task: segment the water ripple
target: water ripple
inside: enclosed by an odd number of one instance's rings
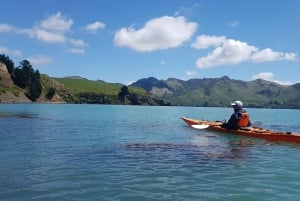
[[[195,108],[172,107],[168,108],[154,107],[89,106],[83,105],[78,106],[68,105],[59,106],[45,105],[26,105],[25,114],[31,114],[26,107],[31,107],[34,118],[22,118],[13,116],[0,118],[0,200],[102,200],[106,201],[175,200],[208,200],[212,201],[225,200],[271,200],[280,201],[284,199],[293,201],[299,200],[300,196],[299,145],[294,144],[269,142],[262,140],[214,133],[207,131],[195,131],[180,123],[180,119],[173,119],[180,114],[194,112]],[[207,108],[198,110],[213,114],[215,109]],[[14,114],[21,114],[25,111],[13,111]]]

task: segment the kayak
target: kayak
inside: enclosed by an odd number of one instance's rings
[[[250,137],[259,138],[272,141],[282,141],[287,142],[300,143],[300,133],[283,132],[270,130],[258,127],[245,127],[234,130],[224,128],[220,127],[223,122],[219,121],[213,121],[201,120],[193,119],[186,117],[181,117],[181,118],[185,123],[194,128],[199,129],[205,129],[217,132],[233,134],[246,136]]]

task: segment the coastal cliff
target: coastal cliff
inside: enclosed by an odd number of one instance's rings
[[[1,62],[0,63],[0,103],[28,103],[32,102],[25,94],[25,90],[15,85],[9,73],[5,64]],[[57,94],[55,94],[49,99],[46,98],[45,93],[42,92],[41,96],[38,98],[36,102],[43,102],[43,103],[47,102],[56,103],[64,103],[63,99]]]
[[[20,102],[24,103],[31,102],[25,95],[23,90],[20,88],[14,85],[14,83],[9,73],[8,72],[6,65],[0,62],[0,103],[11,103]]]

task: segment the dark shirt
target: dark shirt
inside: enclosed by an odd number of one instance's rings
[[[235,112],[233,113],[228,121],[228,122],[222,124],[223,129],[224,128],[231,129],[238,129],[238,122],[243,112],[247,112],[246,111],[240,108],[240,109],[235,110]]]

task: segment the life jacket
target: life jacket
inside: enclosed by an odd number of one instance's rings
[[[242,111],[244,112],[241,112],[241,115],[237,123],[238,128],[241,127],[245,127],[249,126],[250,120],[249,115],[246,111]]]

